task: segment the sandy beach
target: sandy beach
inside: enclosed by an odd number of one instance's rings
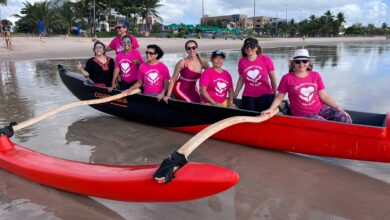
[[[0,47],[0,61],[31,60],[64,59],[70,59],[87,58],[92,56],[92,42],[90,38],[83,38],[59,36],[55,37],[46,37],[41,40],[37,37],[24,37],[12,37],[13,51],[6,50],[4,41]],[[259,38],[260,45],[265,48],[310,45],[333,45],[342,42],[361,42],[386,41],[385,37],[341,37],[339,38],[307,38],[304,40],[301,38]],[[141,46],[140,51],[145,50],[147,44],[156,44],[161,46],[166,53],[180,53],[184,52],[184,43],[189,39],[177,38],[137,38]],[[238,39],[234,40],[230,39],[226,40],[222,39],[196,39],[199,44],[199,49],[202,53],[218,49],[225,50],[238,50],[241,48],[243,41]],[[110,42],[111,38],[102,38],[101,41],[107,44]],[[114,56],[114,52],[109,52],[108,56]]]

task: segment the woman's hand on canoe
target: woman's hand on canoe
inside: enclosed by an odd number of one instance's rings
[[[164,95],[165,94],[158,94],[157,97],[157,99],[159,102],[163,99]],[[165,101],[165,100],[164,99],[164,101]]]
[[[168,96],[163,96],[163,99],[166,104],[168,104],[168,100],[171,98]]]

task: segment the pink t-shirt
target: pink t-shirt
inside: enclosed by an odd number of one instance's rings
[[[128,83],[135,81],[138,79],[138,71],[139,65],[134,64],[133,61],[135,58],[140,64],[144,63],[143,59],[139,51],[135,49],[132,49],[128,54],[124,54],[124,52],[122,52],[118,53],[116,57],[115,68],[119,68],[120,70],[120,76],[122,80]]]
[[[151,65],[147,63],[143,63],[139,68],[138,80],[142,80],[143,82],[144,90],[144,94],[159,94],[164,88],[164,80],[169,80],[170,78],[169,70],[167,66],[163,63],[162,62],[158,62],[157,64]]]
[[[294,72],[288,73],[283,76],[278,87],[278,92],[285,94],[287,93],[290,101],[290,106],[292,115],[297,116],[306,116],[312,114],[316,114],[322,109],[323,105],[318,94],[318,91],[325,89],[322,79],[319,73],[317,72],[310,71],[307,77],[303,78],[297,77]]]
[[[221,73],[217,72],[214,68],[210,68],[206,70],[205,70],[201,76],[200,79],[200,86],[202,87],[206,87],[206,90],[210,96],[214,101],[218,103],[222,103],[226,100],[228,93],[229,89],[234,87],[233,86],[232,79],[230,73],[224,69]],[[201,96],[202,102],[209,102],[202,95],[202,97]]]
[[[110,42],[109,47],[117,52],[115,53],[117,54],[122,51],[124,50],[122,44],[122,37],[117,36]],[[132,49],[135,49],[139,48],[139,45],[137,40],[134,35],[130,35],[130,37],[132,41]]]
[[[268,56],[262,55],[258,55],[256,60],[250,62],[247,57],[243,57],[239,60],[238,67],[238,73],[243,77],[245,88],[244,86],[243,96],[256,97],[261,96],[265,94],[275,94],[270,83],[269,72],[274,71],[274,66],[272,60]]]

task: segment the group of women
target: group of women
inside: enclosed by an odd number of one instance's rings
[[[242,108],[268,114],[278,107],[287,93],[290,101],[291,115],[322,120],[333,120],[348,123],[352,122],[351,117],[327,94],[320,74],[313,71],[313,63],[306,49],[297,49],[290,61],[289,70],[282,78],[278,86],[272,59],[262,53],[262,49],[255,38],[247,38],[241,49],[242,58],[238,61],[238,71],[239,77],[235,89],[230,73],[223,68],[225,53],[219,50],[212,52],[211,57],[211,68],[208,62],[197,53],[198,45],[196,41],[190,40],[185,43],[186,57],[182,59],[176,64],[172,78],[166,65],[160,61],[164,54],[163,50],[158,45],[148,45],[145,52],[146,60],[144,61],[138,49],[139,45],[136,39],[133,35],[128,34],[129,24],[126,20],[119,20],[116,28],[118,34],[108,46],[95,39],[94,50],[95,56],[89,59],[84,69],[79,63],[78,69],[86,78],[96,85],[107,87],[109,91],[119,89],[128,92],[138,88],[142,89],[144,94],[156,96],[158,101],[164,100],[168,104],[171,98],[178,99],[189,102],[193,102],[225,107],[237,108],[234,102],[242,89]],[[116,61],[104,55],[105,51],[116,50]]]

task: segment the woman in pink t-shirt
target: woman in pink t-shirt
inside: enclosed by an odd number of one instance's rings
[[[148,45],[145,52],[146,54],[147,62],[140,65],[138,75],[138,81],[131,87],[127,90],[123,91],[129,93],[133,90],[139,88],[143,86],[144,89],[143,94],[149,95],[153,95],[157,96],[157,100],[160,101],[163,97],[168,88],[170,76],[168,67],[163,63],[158,60],[163,56],[164,52],[159,46],[155,45]]]
[[[132,41],[132,49],[136,49],[139,48],[139,45],[137,40],[135,36],[128,33],[128,31],[130,27],[130,25],[128,21],[124,19],[119,19],[115,28],[117,31],[117,36],[112,40],[108,46],[106,46],[106,51],[109,51],[114,50],[118,55],[118,53],[123,51],[124,49],[122,45],[122,37],[124,37],[126,35],[130,36]],[[93,36],[92,40],[94,43],[97,39],[98,38],[94,37]]]
[[[122,44],[125,50],[117,54],[116,59],[113,79],[112,80],[112,84],[108,91],[111,91],[119,86],[120,89],[123,90],[127,89],[134,85],[138,79],[138,71],[140,64],[145,63],[141,55],[137,49],[132,49],[132,41],[130,36],[126,35],[122,38]],[[118,76],[120,76],[121,81],[118,84]]]
[[[223,69],[222,67],[225,58],[225,54],[222,51],[219,50],[212,52],[211,59],[213,65],[214,66],[204,71],[200,78],[200,84],[201,102],[210,104],[215,106],[230,107],[235,107],[234,102],[233,104],[234,92],[232,78],[229,72]]]
[[[278,93],[273,102],[270,108],[262,112],[262,114],[270,114],[274,109],[278,107],[287,93],[290,101],[290,109],[293,116],[305,117],[323,120],[330,120],[348,123],[352,123],[352,120],[349,114],[342,109],[326,92],[322,79],[319,73],[312,71],[313,64],[306,49],[299,49],[294,52],[294,56],[290,62],[289,72],[283,76],[278,87]]]
[[[273,62],[271,58],[262,54],[262,49],[259,45],[257,40],[253,38],[247,38],[244,42],[242,49],[241,47],[242,58],[239,60],[238,67],[239,78],[237,84],[235,92],[235,97],[237,97],[244,84],[245,85],[242,97],[242,108],[255,111],[262,111],[269,108],[275,96],[276,90],[276,79]]]

